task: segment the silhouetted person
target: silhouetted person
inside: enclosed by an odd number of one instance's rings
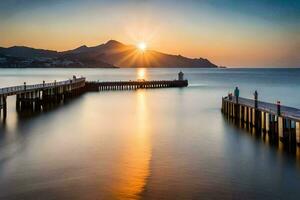
[[[259,107],[258,106],[258,93],[255,89],[254,96],[255,104],[255,108]]]
[[[277,115],[280,116],[281,112],[281,105],[280,101],[277,101]]]
[[[239,96],[239,90],[237,86],[234,91],[234,95],[236,99],[236,103],[238,104]]]

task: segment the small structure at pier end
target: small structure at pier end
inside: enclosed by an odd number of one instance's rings
[[[282,106],[279,101],[275,104],[259,101],[258,100],[258,95],[257,90],[254,94],[254,100],[239,97],[233,99],[231,94],[226,97],[222,97],[222,111],[224,115],[243,127],[249,128],[253,128],[257,134],[263,133],[267,133],[271,140],[280,141],[291,146],[300,145],[300,109],[290,107],[286,106]]]
[[[178,80],[180,81],[184,81],[184,74],[181,70],[178,74]]]

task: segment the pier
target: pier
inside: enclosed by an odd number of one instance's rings
[[[45,83],[45,80],[42,84],[27,85],[24,81],[24,85],[2,88],[0,90],[0,111],[4,118],[6,118],[7,112],[7,97],[9,96],[16,95],[16,107],[17,111],[23,111],[27,110],[38,111],[44,108],[48,105],[58,103],[69,98],[76,96],[84,92],[86,82],[85,78],[79,78],[73,77],[73,79],[57,82],[55,81],[51,83]]]
[[[156,81],[121,81],[103,82],[95,81],[86,83],[86,90],[89,91],[113,90],[133,90],[140,89],[145,88],[143,89],[157,88],[161,88],[182,87],[187,87],[188,85],[188,81],[186,80],[158,80]]]
[[[86,92],[98,91],[107,90],[132,90],[141,89],[160,88],[183,87],[188,87],[188,81],[184,79],[184,74],[180,72],[177,80],[152,80],[148,81],[144,80],[132,81],[109,81],[105,82],[95,81],[86,81],[85,77],[78,78],[74,75],[72,79],[58,82],[47,83],[46,84],[44,80],[42,84],[27,85],[25,81],[23,85],[3,88],[0,89],[0,112],[3,116],[3,119],[5,119],[7,114],[7,97],[9,96],[16,95],[16,109],[18,112],[27,111],[40,111],[44,110],[50,105],[54,104],[58,104],[63,101],[77,96]]]
[[[300,145],[300,109],[290,107],[286,106],[282,106],[279,101],[275,104],[259,101],[257,99],[253,99],[255,100],[238,97],[239,98],[227,96],[222,98],[222,111],[225,116],[231,119],[238,124],[242,124],[242,127],[253,128],[257,134],[261,133],[268,134],[270,139],[280,141],[286,144],[293,146]]]

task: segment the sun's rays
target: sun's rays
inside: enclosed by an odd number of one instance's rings
[[[112,52],[112,61],[114,56],[117,57],[121,58],[120,60],[113,64],[120,66],[126,66],[130,67],[134,66],[143,67],[154,67],[158,66],[163,63],[163,61],[155,51],[148,49],[148,47],[146,43],[145,42],[141,42],[136,45],[137,46],[129,45],[131,46],[126,46],[126,48],[122,47],[116,49]]]
[[[118,66],[123,65],[121,64],[129,60],[129,58],[131,63],[131,61],[138,52],[136,51],[138,50],[133,50],[133,51],[129,53],[125,56],[116,64],[120,65]]]

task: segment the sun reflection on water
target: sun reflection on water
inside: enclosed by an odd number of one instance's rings
[[[119,197],[123,198],[136,199],[143,190],[147,182],[147,178],[149,177],[150,173],[151,148],[150,135],[150,124],[148,118],[148,114],[145,92],[140,90],[137,92],[137,96],[136,111],[135,120],[136,126],[131,128],[131,132],[128,133],[127,141],[124,141],[127,145],[123,152],[121,156],[121,163],[123,163],[124,167],[120,169],[119,180],[118,184],[116,184],[114,190]]]
[[[137,80],[145,80],[146,78],[146,69],[144,68],[138,68],[137,71]]]

